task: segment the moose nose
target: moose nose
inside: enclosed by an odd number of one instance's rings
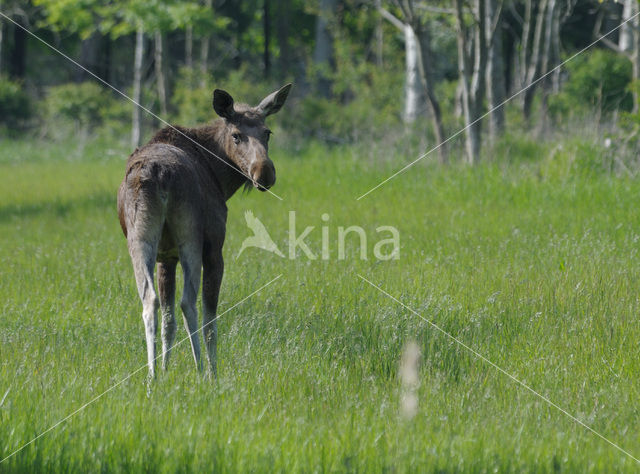
[[[253,182],[254,186],[262,191],[265,191],[274,185],[276,178],[275,168],[271,160],[268,159],[254,164],[251,168],[250,172],[250,176]]]

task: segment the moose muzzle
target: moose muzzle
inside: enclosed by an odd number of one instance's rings
[[[249,172],[250,177],[254,186],[262,191],[265,191],[273,186],[276,180],[275,168],[273,162],[268,158],[256,161],[252,165]]]

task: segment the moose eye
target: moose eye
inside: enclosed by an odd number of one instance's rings
[[[241,135],[238,133],[233,133],[232,136],[233,140],[236,145],[240,143],[241,139]]]

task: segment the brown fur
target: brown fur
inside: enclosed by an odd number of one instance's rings
[[[135,150],[127,161],[125,176],[118,191],[118,215],[123,232],[127,240],[143,310],[150,376],[155,373],[155,339],[158,307],[162,313],[163,365],[166,369],[176,330],[174,311],[176,265],[180,261],[184,275],[184,289],[181,304],[186,328],[190,335],[193,356],[197,366],[201,368],[196,303],[201,270],[203,274],[203,330],[211,372],[215,373],[217,334],[215,315],[223,272],[222,250],[225,234],[227,211],[226,202],[244,182],[266,191],[275,181],[275,169],[268,155],[268,130],[264,123],[265,116],[278,111],[283,104],[290,89],[288,85],[266,97],[256,108],[233,103],[233,99],[224,91],[215,90],[213,106],[221,118],[210,125],[197,128],[168,127],[161,130],[144,146]],[[158,265],[158,298],[155,291],[153,274],[156,261]]]

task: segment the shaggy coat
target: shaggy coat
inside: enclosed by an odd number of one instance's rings
[[[193,356],[197,367],[201,369],[198,317],[196,306],[201,269],[203,273],[203,332],[211,373],[215,374],[217,334],[216,311],[223,272],[222,247],[224,242],[227,213],[226,202],[244,183],[265,191],[275,183],[275,168],[268,156],[268,140],[270,132],[264,124],[265,117],[278,111],[284,103],[292,85],[288,85],[266,97],[257,107],[235,104],[229,93],[219,90],[214,91],[213,108],[222,117],[210,125],[198,128],[168,127],[161,130],[144,146],[135,150],[128,159],[124,178],[118,192],[118,215],[132,261],[139,295],[142,302],[150,377],[155,374],[155,339],[158,308],[162,312],[163,369],[167,366],[176,331],[175,312],[175,277],[177,262],[181,264],[184,276],[184,289],[181,304],[185,326],[190,336]],[[154,285],[154,266],[158,265],[158,294]]]

